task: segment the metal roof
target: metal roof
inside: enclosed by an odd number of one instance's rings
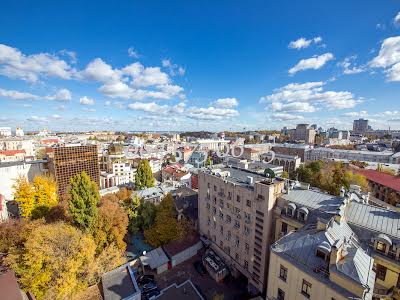
[[[400,239],[400,213],[395,211],[385,209],[353,201],[350,202],[346,211],[346,218],[349,224],[364,228],[374,232],[383,233],[387,235],[393,239]]]

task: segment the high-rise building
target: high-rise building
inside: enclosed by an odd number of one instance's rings
[[[246,279],[249,288],[254,290],[263,291],[267,284],[267,278],[269,255],[269,247],[273,229],[272,221],[273,217],[273,210],[276,200],[276,196],[282,192],[285,183],[278,179],[269,179],[262,175],[245,170],[234,168],[230,168],[219,165],[213,169],[199,172],[199,200],[198,207],[200,233],[208,238],[211,244],[211,248],[217,253],[230,268],[231,273],[236,277],[242,277]]]
[[[49,171],[54,177],[57,183],[58,195],[64,195],[67,191],[68,186],[72,177],[84,171],[89,175],[92,180],[96,182],[99,187],[100,176],[97,146],[95,145],[87,145],[83,146],[73,146],[57,147],[52,150],[54,150],[49,156]]]
[[[353,132],[356,133],[365,133],[369,128],[368,124],[368,120],[360,118],[361,119],[355,120],[353,122]]]

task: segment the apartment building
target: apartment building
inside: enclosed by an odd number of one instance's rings
[[[378,152],[372,151],[352,150],[348,150],[328,148],[324,148],[323,147],[311,149],[306,152],[306,160],[312,160],[310,161],[321,160],[343,160],[352,161],[350,160],[359,161],[371,162],[384,163],[389,163],[396,164],[400,163],[400,155],[395,154],[391,151],[384,151]]]
[[[209,239],[212,248],[223,260],[235,277],[241,277],[248,282],[248,289],[262,292],[267,284],[270,239],[272,231],[273,208],[275,204],[277,195],[281,193],[284,187],[284,181],[277,179],[268,179],[262,175],[246,170],[236,169],[220,165],[210,169],[204,169],[199,172],[199,198],[198,202],[199,222],[199,229],[201,234]]]
[[[75,146],[55,147],[53,152],[49,154],[49,171],[54,177],[57,183],[57,190],[59,195],[63,195],[67,192],[67,188],[72,177],[85,171],[99,187],[99,180],[100,174],[99,167],[97,145],[86,145],[84,146]]]
[[[373,269],[376,273],[374,285],[367,285],[372,291],[372,295],[367,298],[356,294],[354,299],[400,299],[400,212],[373,206],[368,204],[368,194],[361,193],[355,188],[348,192],[342,191],[340,196],[333,196],[318,190],[313,190],[304,185],[296,186],[291,185],[289,189],[279,197],[275,210],[275,241],[281,246],[286,243],[284,239],[293,232],[303,232],[313,228],[320,222],[334,222],[340,225],[344,222],[349,226],[357,243],[346,247],[356,247],[358,253],[360,246],[373,260]],[[329,269],[325,270],[325,279],[320,278],[321,271],[317,269],[303,268],[299,272],[299,267],[291,266],[301,258],[289,260],[285,253],[286,263],[282,264],[284,268],[289,269],[294,267],[297,271],[293,271],[293,274],[301,273],[302,278],[313,285],[312,291],[328,291],[323,298],[319,292],[314,292],[312,299],[342,299],[346,294],[340,294],[341,296],[330,296],[328,290],[333,286]],[[280,285],[275,282],[271,282],[271,294],[267,296],[284,299],[305,299],[300,295],[293,295],[288,292]],[[338,285],[350,292],[357,290],[355,286]],[[303,233],[291,237],[299,237],[297,242],[290,242],[301,244]],[[271,274],[279,269],[280,265],[275,265],[275,269],[270,270]],[[312,284],[314,279],[319,279],[317,284]],[[278,259],[271,254],[271,261]],[[294,252],[301,252],[300,248]],[[311,236],[306,239],[311,241]],[[279,257],[282,253],[276,253]],[[282,292],[278,293],[278,287]],[[306,232],[311,235],[315,233]],[[283,294],[287,298],[282,298]],[[369,294],[366,290],[365,294]]]
[[[267,295],[267,299],[285,300],[310,299],[320,300],[325,299],[345,300],[352,299],[372,299],[373,295],[375,276],[373,265],[374,260],[361,246],[356,236],[342,216],[337,215],[326,222],[318,220],[314,226],[305,227],[301,230],[289,233],[272,245],[271,250]]]

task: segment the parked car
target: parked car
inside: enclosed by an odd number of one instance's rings
[[[206,275],[207,273],[207,271],[203,265],[201,261],[197,261],[193,263],[193,265],[197,272],[202,276]]]

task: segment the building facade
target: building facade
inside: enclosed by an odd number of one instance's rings
[[[49,171],[54,177],[57,183],[57,190],[59,195],[63,195],[66,194],[70,180],[74,176],[84,171],[88,174],[93,181],[100,187],[100,176],[97,146],[95,145],[83,145],[85,146],[56,147],[49,158]]]
[[[248,281],[248,288],[263,292],[267,284],[267,278],[269,255],[268,247],[271,237],[273,209],[277,195],[282,192],[284,182],[279,180],[269,180],[261,175],[244,170],[217,166],[212,170],[204,170],[199,173],[199,197],[198,204],[200,233],[208,238],[211,243],[211,247],[224,261],[234,276],[242,276]]]

